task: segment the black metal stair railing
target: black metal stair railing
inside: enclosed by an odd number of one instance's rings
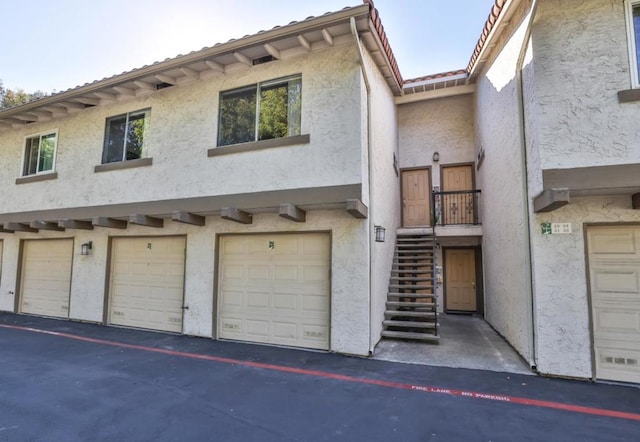
[[[469,190],[467,191],[449,191],[433,192],[432,197],[432,202],[434,209],[434,225],[444,226],[449,225],[476,225],[481,224],[480,215],[480,190]]]

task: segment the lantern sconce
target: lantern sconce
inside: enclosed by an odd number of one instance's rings
[[[92,250],[92,241],[88,241],[90,242],[84,243],[81,246],[81,255],[86,256],[90,254],[90,250]]]
[[[438,151],[437,151],[433,153],[433,158],[432,156],[433,162],[438,162],[440,160],[440,156]]]
[[[377,225],[374,226],[375,230],[375,241],[378,242],[385,242],[386,230],[384,227]]]

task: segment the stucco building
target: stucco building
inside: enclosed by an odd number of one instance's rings
[[[0,209],[0,310],[227,339],[319,349],[368,356],[383,336],[437,341],[439,313],[481,314],[539,373],[640,383],[640,150],[637,118],[640,100],[636,40],[640,1],[614,1],[497,0],[466,69],[404,81],[372,2],[248,36],[88,84],[0,112],[0,179],[5,190]]]

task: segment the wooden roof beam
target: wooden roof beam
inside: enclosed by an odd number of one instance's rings
[[[127,221],[117,219],[113,218],[103,217],[96,217],[92,219],[92,225],[101,227],[119,229],[127,229]]]
[[[298,207],[291,203],[287,203],[279,205],[279,216],[294,222],[306,222],[306,212]]]
[[[147,91],[155,91],[156,89],[155,84],[149,83],[145,81],[138,80],[134,80],[133,82],[139,89]]]
[[[264,49],[274,58],[277,59],[281,59],[281,52],[276,48],[270,44],[269,45],[268,43],[263,45]]]
[[[366,219],[368,216],[368,208],[361,200],[357,199],[348,199],[346,207],[347,212],[355,218],[360,219]]]
[[[303,47],[307,49],[307,51],[311,51],[312,49],[311,43],[310,43],[308,39],[307,39],[302,35],[298,35],[297,38],[299,42]]]
[[[251,67],[253,64],[251,59],[250,59],[245,55],[239,52],[233,52],[233,56],[237,59],[236,60],[245,65]]]
[[[204,63],[212,70],[223,73],[225,72],[225,66],[221,64],[211,60],[205,60]]]
[[[4,224],[4,229],[9,230],[7,231],[24,232],[37,233],[38,229],[33,228],[26,224],[14,222],[9,222]]]
[[[85,105],[95,106],[100,104],[99,99],[87,97],[78,97],[73,99],[76,101]]]
[[[58,104],[69,110],[80,110],[84,109],[84,105],[80,103],[76,102],[62,102]]]
[[[250,213],[234,208],[226,207],[221,209],[221,217],[224,219],[229,220],[243,224],[252,224],[252,216]]]
[[[116,101],[117,99],[117,95],[105,92],[95,92],[93,93],[101,99],[112,101]]]
[[[172,214],[172,221],[199,226],[205,226],[205,217],[188,212],[184,211],[174,211]]]
[[[119,94],[127,96],[135,96],[135,91],[131,89],[120,86],[114,86],[113,89],[117,91]]]
[[[177,80],[174,78],[167,75],[161,74],[157,74],[156,73],[155,78],[164,83],[170,84],[173,85],[177,85]]]
[[[331,46],[335,45],[334,44],[333,36],[330,34],[328,30],[323,28],[321,31],[321,33],[325,42]]]
[[[58,226],[66,229],[89,230],[93,230],[94,228],[93,224],[89,221],[85,221],[68,219],[58,221]]]
[[[34,221],[32,221],[29,226],[34,229],[41,230],[60,231],[64,231],[65,229],[58,226],[59,225],[55,222],[50,222],[38,220]]]
[[[160,218],[150,216],[141,214],[134,214],[129,216],[129,223],[137,225],[145,226],[149,227],[160,228],[164,227],[164,220]]]
[[[200,78],[200,73],[197,71],[193,69],[185,67],[181,67],[180,70],[184,75],[192,79],[196,80]]]

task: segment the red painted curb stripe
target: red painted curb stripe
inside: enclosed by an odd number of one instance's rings
[[[194,359],[198,359],[261,369],[305,375],[329,379],[400,389],[441,394],[452,396],[482,399],[501,402],[540,407],[592,415],[640,421],[640,414],[568,404],[497,394],[492,394],[461,390],[409,384],[373,379],[356,377],[334,373],[241,360],[201,354],[184,352],[92,338],[76,335],[27,327],[6,325],[0,324],[0,328],[12,329],[32,332],[115,347],[132,349]]]

